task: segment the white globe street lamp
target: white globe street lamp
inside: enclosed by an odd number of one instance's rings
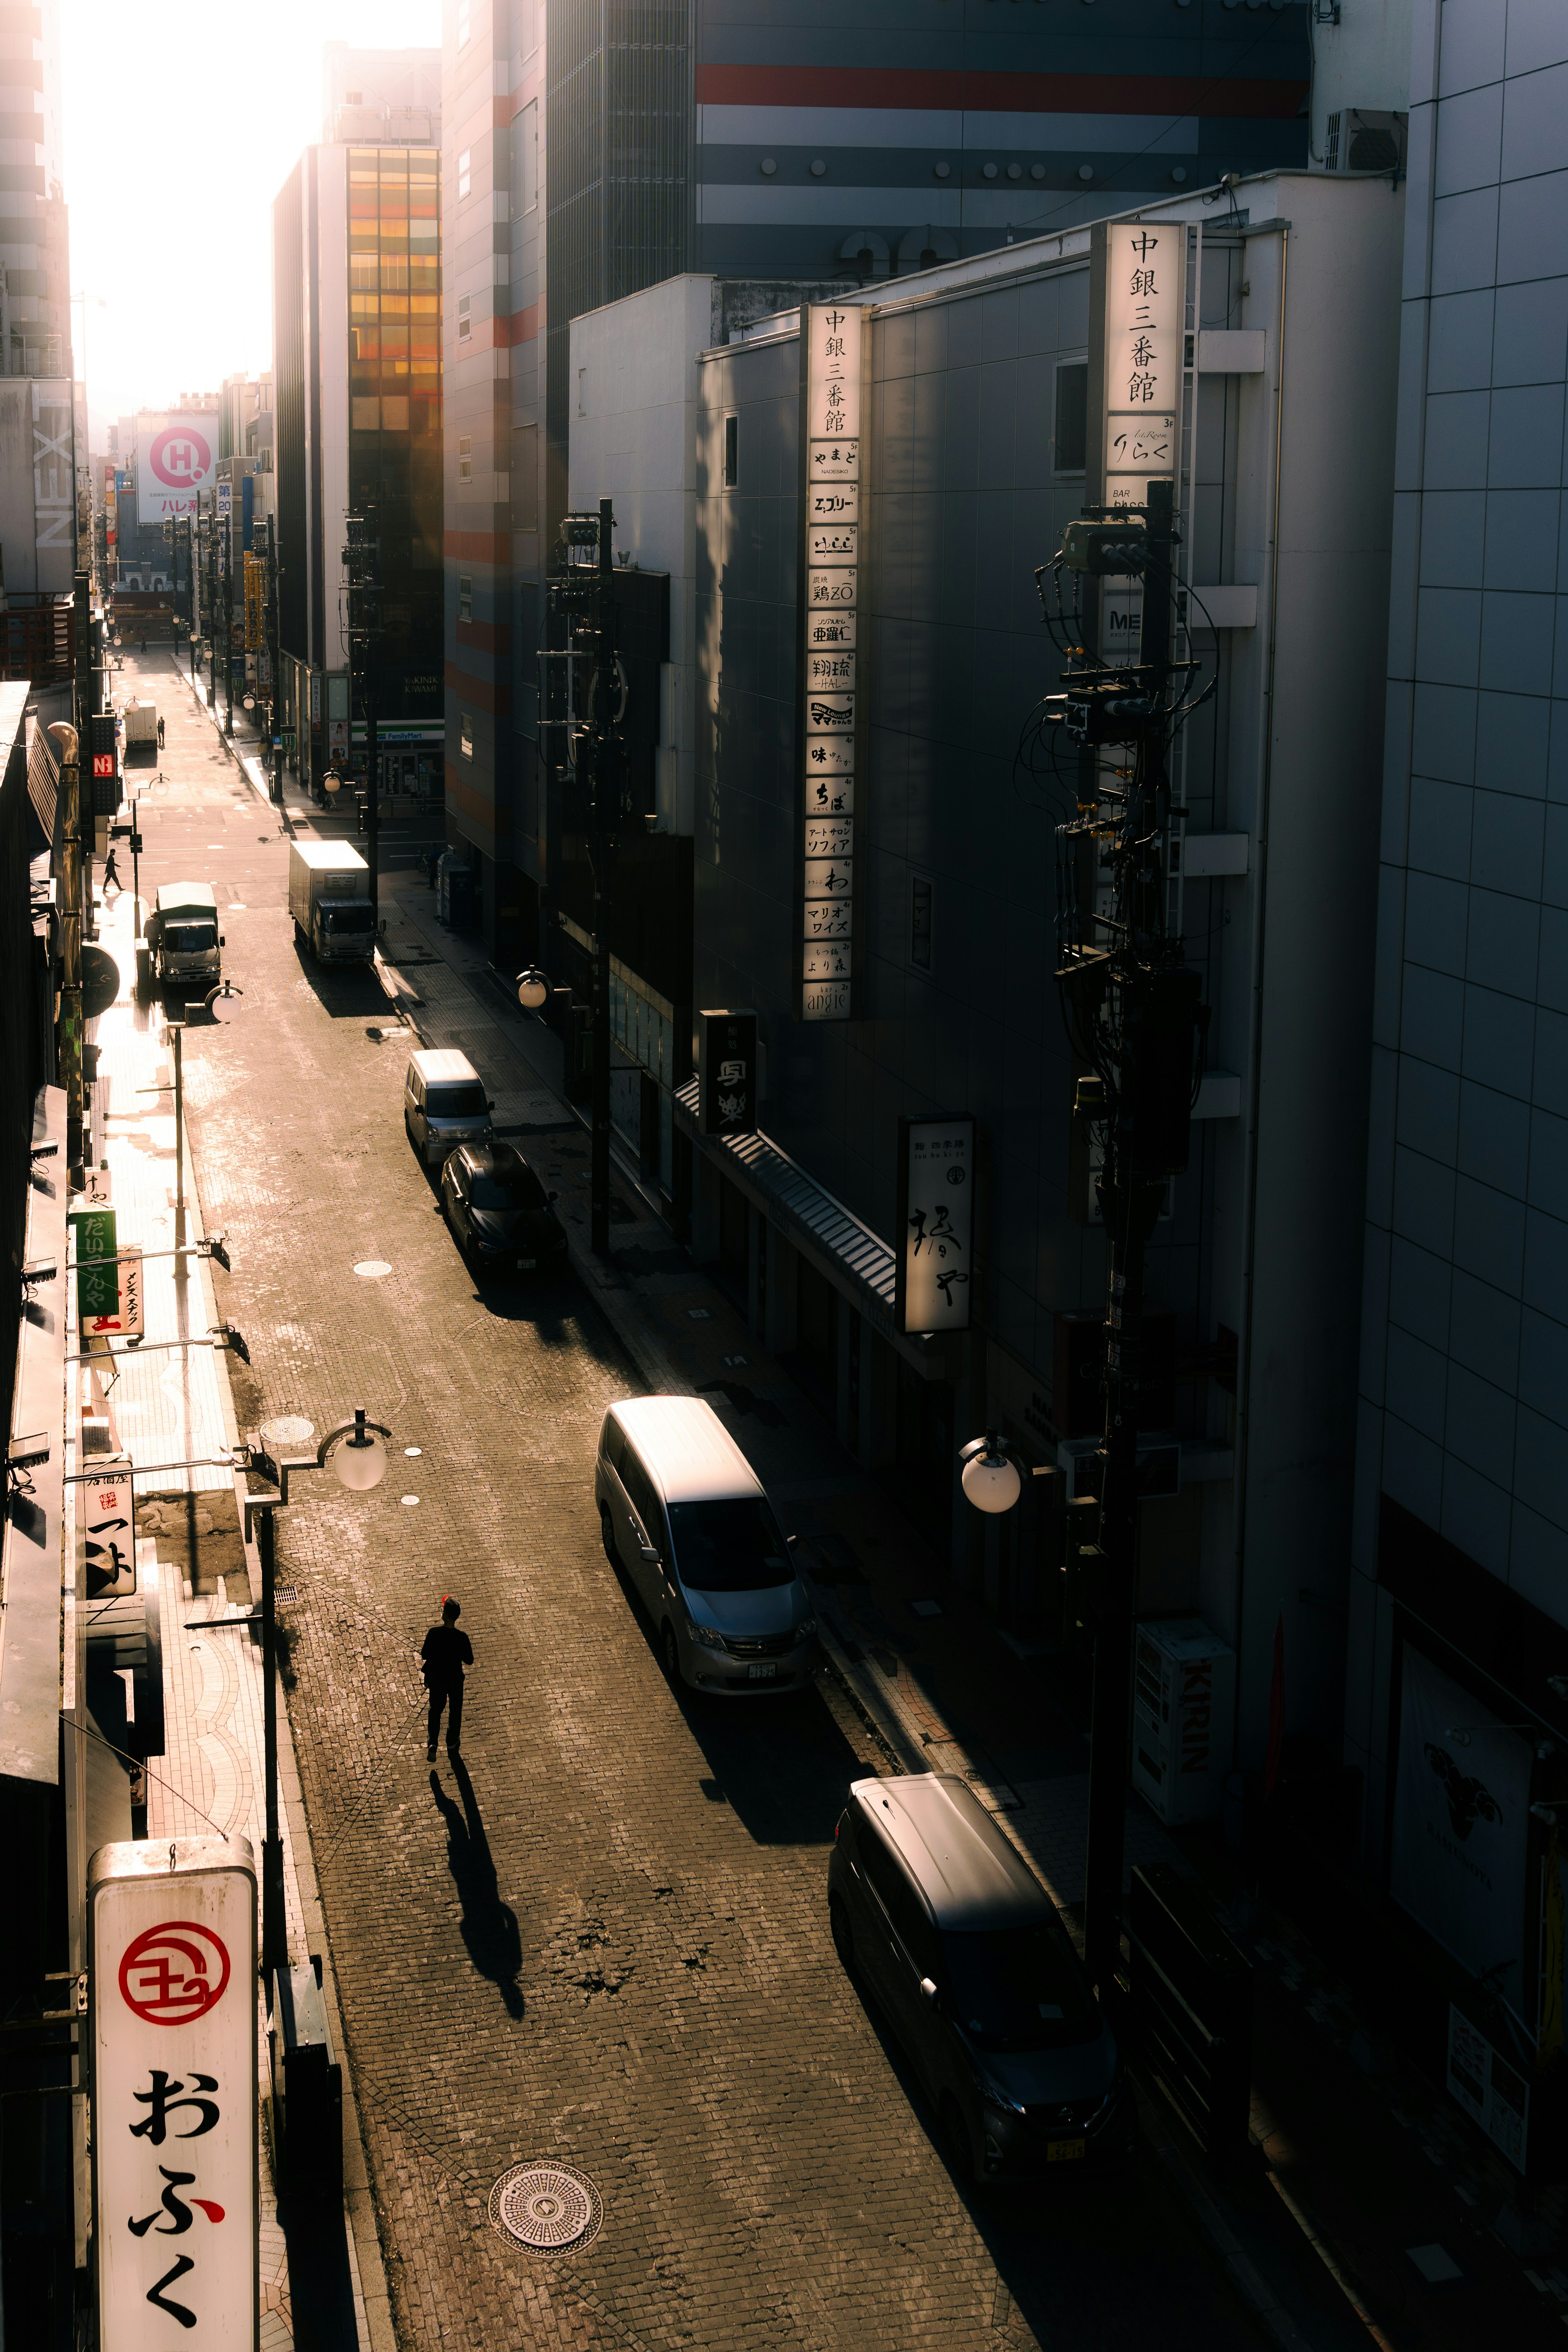
[[[972,1441],[961,1450],[962,1471],[961,1481],[965,1496],[973,1507],[988,1515],[1002,1515],[1016,1506],[1022,1490],[1022,1475],[1013,1448],[994,1431]]]
[[[531,965],[517,976],[517,989],[520,1004],[527,1011],[538,1013],[548,1000],[551,985],[547,975],[536,966]]]

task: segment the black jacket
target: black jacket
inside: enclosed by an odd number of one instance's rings
[[[424,1664],[424,1678],[427,1689],[449,1689],[462,1686],[464,1666],[474,1664],[472,1648],[468,1636],[458,1628],[442,1623],[430,1629],[424,1640],[421,1654]]]

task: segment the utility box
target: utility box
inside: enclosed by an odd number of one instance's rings
[[[471,866],[453,850],[448,849],[441,856],[437,873],[437,912],[439,921],[455,930],[468,931],[474,928],[476,918],[475,877]]]
[[[1142,1622],[1136,1631],[1131,1783],[1163,1821],[1173,1825],[1215,1818],[1222,1811],[1224,1778],[1231,1764],[1236,1655],[1198,1617]]]
[[[342,2203],[342,2068],[332,2056],[319,1959],[277,1972],[270,2040],[274,2116],[279,2161],[290,2190],[307,2189],[334,2203]]]

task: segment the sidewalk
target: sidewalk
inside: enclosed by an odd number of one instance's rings
[[[497,1130],[513,1136],[559,1198],[575,1270],[650,1389],[710,1395],[808,1550],[834,1689],[874,1731],[890,1769],[957,1769],[972,1781],[1072,1917],[1082,1906],[1088,1744],[1034,1665],[1009,1647],[886,1490],[845,1452],[783,1367],[767,1356],[726,1294],[678,1247],[620,1159],[612,1169],[612,1254],[602,1261],[588,1247],[588,1130],[561,1091],[561,1045],[541,1022],[525,1016],[477,944],[441,929],[426,884],[406,874],[383,877],[383,982],[397,1015],[381,1033],[386,1045],[458,1046],[475,1062],[495,1099]],[[1128,1808],[1126,1867],[1160,1861],[1217,1884],[1231,1929],[1255,1966],[1254,2161],[1216,2185],[1200,2167],[1182,2127],[1157,2101],[1145,2104],[1145,2125],[1238,2287],[1286,2352],[1369,2342],[1468,2349],[1483,2332],[1523,2347],[1568,2323],[1568,2272],[1523,2264],[1496,2232],[1513,2182],[1436,2086],[1387,2053],[1353,2001],[1289,1922],[1239,1895],[1211,1840],[1169,1836],[1139,1801]],[[350,825],[317,811],[288,779],[285,814],[299,834],[347,835]]]
[[[152,1342],[212,1331],[218,1322],[206,1261],[150,1256],[144,1266],[145,1354],[125,1346],[78,1368],[84,1387],[99,1380],[123,1449],[151,1474],[136,1482],[138,1578],[159,1591],[166,1750],[148,1765],[146,1836],[155,1840],[214,1832],[249,1838],[259,1867],[264,1816],[261,1652],[254,1635],[216,1629],[247,1608],[259,1588],[253,1550],[243,1544],[233,1470],[222,1465],[238,1441],[224,1353],[205,1346],[152,1350]],[[124,975],[120,1000],[96,1022],[100,1058],[90,1120],[96,1155],[110,1171],[119,1240],[154,1253],[174,1248],[175,1181],[171,1051],[161,1011],[133,1003],[134,917],[129,890],[99,914],[100,936]],[[392,2352],[390,2314],[353,2094],[345,2069],[346,2263],[358,2352]],[[288,1934],[292,1956],[321,1953],[337,2055],[343,2044],[285,1708],[279,1720]],[[278,2352],[294,2343],[289,2248],[275,2196],[266,2125],[268,2018],[258,1989],[258,2035],[261,2056],[261,2347]],[[200,1016],[188,1028],[184,1077],[192,1100],[201,1097]],[[187,1241],[204,1234],[196,1178],[186,1158]],[[195,1460],[208,1465],[184,1470],[159,1466]]]

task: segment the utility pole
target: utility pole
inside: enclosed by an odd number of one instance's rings
[[[366,736],[365,811],[366,853],[373,925],[379,923],[379,796],[377,714],[383,630],[378,509],[374,501],[345,515],[346,543],[343,549],[345,617],[344,634],[350,648],[350,771],[353,767],[353,671],[358,667]]]
[[[224,639],[226,677],[226,707],[224,731],[226,739],[232,739],[234,689],[233,665],[232,525],[232,514],[220,517],[221,544],[221,613]]]
[[[591,1247],[601,1255],[610,1247],[610,914],[612,880],[626,813],[626,763],[621,727],[626,699],[616,657],[612,500],[605,498],[595,511],[566,514],[562,520],[555,571],[547,592],[547,614],[563,643],[548,647],[548,659],[564,661],[566,680],[561,712],[543,723],[566,730],[566,788],[583,814],[593,877],[591,1132]],[[588,707],[584,711],[574,682],[586,667],[592,676]],[[591,561],[572,562],[572,551],[592,551]]]
[[[1168,929],[1165,849],[1172,804],[1167,755],[1173,734],[1210,691],[1185,700],[1196,664],[1171,660],[1174,531],[1173,483],[1149,479],[1142,507],[1092,508],[1068,529],[1055,562],[1058,635],[1048,606],[1047,623],[1066,659],[1060,693],[1047,698],[1045,715],[1079,748],[1077,818],[1058,827],[1058,980],[1074,1050],[1091,1074],[1079,1080],[1074,1110],[1103,1153],[1097,1190],[1106,1238],[1105,1431],[1101,1452],[1099,1542],[1082,1547],[1074,1566],[1088,1579],[1094,1635],[1085,1939],[1089,1972],[1103,1994],[1113,1982],[1121,1961],[1121,1916],[1135,1607],[1145,1248],[1172,1177],[1186,1168],[1197,1041],[1206,1022],[1197,971],[1185,963],[1181,938]],[[1106,667],[1085,646],[1082,612],[1062,608],[1061,574],[1143,581],[1138,664]],[[1091,874],[1108,856],[1111,884],[1110,907],[1096,905]],[[1121,747],[1114,771],[1100,766],[1099,750]]]
[[[92,682],[91,592],[90,572],[83,568],[73,574],[73,605],[75,619],[73,706],[78,742],[91,743],[90,718],[95,706]],[[94,796],[89,790],[87,813],[89,830],[85,845],[80,841],[80,796],[79,781],[79,898],[82,939],[90,940],[96,936],[93,915],[91,873],[95,834],[92,827]]]
[[[276,517],[268,517],[267,541],[269,572],[267,614],[272,748],[270,759],[271,797],[280,807],[283,803],[284,734],[280,662],[280,578]]]
[[[58,721],[47,729],[59,765],[63,800],[60,1013],[58,1026],[58,1062],[67,1097],[67,1156],[70,1185],[79,1188],[82,1179],[84,1132],[82,962],[80,814],[79,741],[76,729]]]

